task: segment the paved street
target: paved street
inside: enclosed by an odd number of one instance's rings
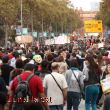
[[[79,105],[79,110],[85,110],[85,106],[84,103],[85,103],[82,99],[80,106]],[[67,110],[65,106],[64,110]]]
[[[79,110],[85,110],[85,104],[84,100],[82,100],[80,106],[79,105]],[[66,108],[66,106],[64,110],[68,110]],[[103,110],[101,109],[96,109],[99,110]]]

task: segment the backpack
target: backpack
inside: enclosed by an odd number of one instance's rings
[[[26,98],[27,96],[31,97],[31,95],[32,95],[29,87],[29,83],[30,79],[35,75],[33,74],[32,74],[28,76],[26,80],[22,80],[19,75],[17,76],[18,84],[16,89],[15,90],[15,98]]]

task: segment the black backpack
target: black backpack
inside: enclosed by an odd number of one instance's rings
[[[29,83],[30,79],[35,75],[33,74],[32,74],[28,76],[26,80],[22,80],[19,75],[17,77],[18,83],[17,87],[15,91],[15,98],[26,98],[27,96],[31,97],[31,91],[29,87]]]

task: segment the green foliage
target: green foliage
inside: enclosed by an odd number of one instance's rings
[[[99,18],[103,20],[104,24],[108,27],[110,27],[110,0],[103,0],[100,7],[102,7],[100,9],[100,13],[97,14],[98,20]]]
[[[71,32],[76,29],[81,27],[82,25],[82,21],[81,21],[79,16],[74,10],[74,8],[69,8],[68,4],[70,3],[69,0],[23,0],[21,1],[23,1],[23,26],[26,27],[32,28],[32,23],[33,25],[33,29],[40,32],[43,31],[49,31],[49,27],[51,24],[52,28],[52,31],[55,32]],[[10,28],[12,25],[16,26],[20,20],[20,2],[21,0],[5,0],[0,0],[0,24],[5,24],[9,25]],[[1,23],[2,22],[4,23]]]

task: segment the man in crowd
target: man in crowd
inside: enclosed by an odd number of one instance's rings
[[[28,84],[29,82],[29,87],[31,91],[32,96],[31,97],[35,99],[36,97],[38,100],[38,97],[43,105],[44,105],[45,109],[45,110],[49,110],[49,108],[46,101],[45,100],[41,100],[41,99],[45,99],[44,91],[43,88],[42,81],[37,75],[33,75],[33,77],[29,80]],[[23,81],[27,79],[27,77],[28,77],[32,74],[34,73],[35,67],[35,66],[31,64],[27,64],[24,68],[24,72],[19,75],[21,79],[22,81],[23,79]],[[11,93],[10,96],[13,97],[17,86],[18,85],[18,81],[16,77],[13,81],[11,89]]]
[[[50,110],[63,110],[63,106],[66,102],[67,94],[67,83],[65,78],[64,75],[60,74],[59,73],[59,67],[58,63],[54,62],[51,66],[52,66],[52,73],[48,75],[45,76],[44,80],[44,84],[45,92],[47,93],[47,97],[52,99],[50,103],[49,102]]]

